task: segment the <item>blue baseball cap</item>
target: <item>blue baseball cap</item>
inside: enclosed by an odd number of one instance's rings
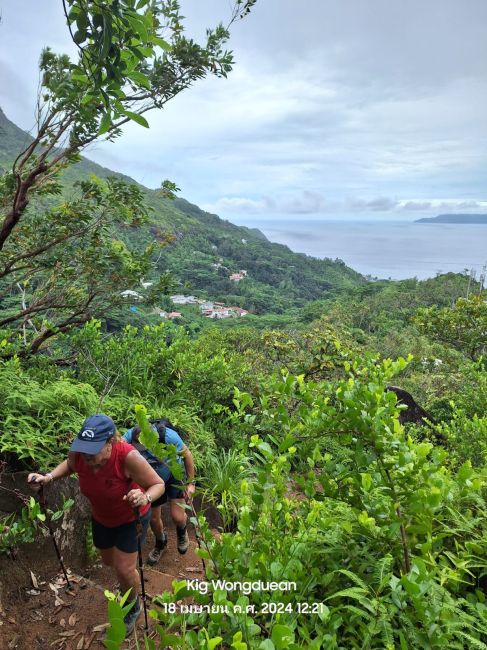
[[[98,454],[106,443],[116,432],[116,427],[112,419],[106,415],[98,414],[89,417],[85,420],[80,431],[71,446],[69,451],[94,455]]]

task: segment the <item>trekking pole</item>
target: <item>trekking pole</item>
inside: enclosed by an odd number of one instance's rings
[[[136,517],[136,528],[137,542],[138,564],[139,571],[140,575],[142,598],[144,614],[145,627],[145,631],[148,632],[148,620],[147,613],[146,596],[144,578],[143,569],[142,550],[141,546],[142,526],[142,521],[141,523],[139,508],[134,508],[134,512]]]
[[[39,501],[42,511],[45,516],[46,520],[46,524],[50,535],[62,570],[67,583],[67,587],[71,589],[71,584],[68,577],[62,558],[57,542],[56,542],[49,514],[47,508],[47,503],[44,492],[44,487],[42,484],[39,489]],[[31,482],[36,483],[36,479],[32,479]]]

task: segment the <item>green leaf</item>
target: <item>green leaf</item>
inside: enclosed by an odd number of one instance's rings
[[[114,619],[110,618],[110,626],[108,629],[107,636],[108,640],[110,640],[120,644],[125,639],[126,633],[126,628],[124,623],[122,619]]]
[[[128,78],[133,81],[137,84],[144,87],[145,88],[150,89],[151,86],[149,78],[141,72],[134,70],[128,75]]]
[[[223,638],[219,636],[217,636],[207,641],[207,646],[208,650],[214,650],[214,648],[222,642]]]
[[[287,626],[282,625],[278,624],[273,627],[272,631],[271,638],[277,650],[284,650],[289,647],[290,644],[294,642],[294,632]]]
[[[109,130],[111,123],[111,117],[109,112],[105,112],[100,122],[99,135],[101,135],[105,133]]]
[[[73,37],[73,41],[77,44],[79,45],[82,43],[86,40],[86,34],[87,34],[86,30],[78,30],[74,33]]]
[[[147,121],[143,116],[136,113],[134,113],[130,111],[124,111],[124,114],[132,120],[139,124],[140,125],[146,127],[144,128],[149,128],[149,125]]]
[[[361,481],[363,489],[367,492],[369,491],[372,486],[372,478],[370,474],[366,473],[362,473],[361,476]]]
[[[110,20],[103,14],[103,42],[101,51],[100,56],[101,60],[105,59],[108,53],[112,43],[112,26]]]
[[[109,650],[120,650],[120,643],[114,641],[109,639],[105,639],[102,641],[105,647]]]
[[[171,51],[172,48],[170,44],[163,39],[159,37],[154,37],[153,36],[152,41],[155,45],[157,45],[166,51]]]

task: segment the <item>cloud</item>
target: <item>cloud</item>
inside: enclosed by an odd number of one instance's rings
[[[461,211],[478,212],[483,212],[487,211],[487,200],[466,200],[462,201],[447,199],[435,199],[429,201],[407,200],[398,202],[397,206],[400,210],[409,211],[424,211],[429,210],[449,212]]]
[[[487,75],[484,63],[487,58],[487,3],[483,0],[469,0],[468,11],[456,0],[411,0],[406,3],[392,3],[388,0],[330,3],[308,0],[305,11],[297,11],[295,0],[269,0],[258,2],[248,18],[234,25],[230,44],[237,63],[228,80],[204,79],[171,101],[164,110],[149,114],[150,130],[131,124],[116,142],[99,144],[87,154],[99,163],[122,172],[154,188],[166,177],[176,181],[186,198],[222,215],[377,214],[397,214],[438,208],[437,196],[453,207],[473,202],[471,209],[482,209],[487,161]],[[21,0],[27,11],[5,8],[0,31],[3,69],[10,70],[10,81],[0,89],[0,100],[10,117],[25,127],[31,126],[37,78],[37,60],[41,47],[50,42],[60,52],[71,45],[59,8],[32,0]],[[193,3],[183,0],[182,8],[196,37],[204,34],[204,27],[218,22],[225,10],[220,0]],[[18,83],[20,60],[24,87]],[[48,23],[49,31],[38,29]]]
[[[397,201],[386,197],[380,197],[370,200],[352,199],[345,204],[353,211],[359,211],[357,212],[366,211],[389,212],[397,207]]]
[[[228,214],[243,215],[300,215],[304,214],[315,215],[331,214],[336,215],[344,214],[349,215],[353,214],[382,213],[396,217],[402,213],[414,212],[453,212],[457,211],[480,212],[487,212],[487,200],[453,200],[448,198],[427,200],[409,199],[396,199],[388,197],[378,197],[370,199],[354,198],[348,198],[342,201],[326,201],[321,194],[309,192],[302,192],[294,196],[290,195],[271,198],[267,196],[251,199],[244,197],[223,197],[214,203],[202,206],[205,210],[224,216]]]
[[[295,215],[304,214],[318,214],[327,209],[327,205],[323,196],[319,193],[307,191],[304,191],[296,195],[290,195],[278,198],[265,196],[260,199],[248,199],[244,197],[223,197],[214,203],[205,205],[204,209],[211,212],[215,212],[223,215],[227,212],[241,214],[291,214]]]

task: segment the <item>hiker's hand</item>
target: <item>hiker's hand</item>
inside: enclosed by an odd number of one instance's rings
[[[46,475],[35,473],[30,473],[27,478],[27,481],[32,490],[39,491],[41,487],[48,484],[51,480],[51,475]]]
[[[132,489],[122,498],[128,501],[129,505],[133,508],[138,508],[147,505],[148,500],[144,492],[139,489]]]
[[[186,488],[185,492],[185,496],[188,501],[192,500],[192,498],[195,492],[196,486],[193,484],[195,483],[189,483]]]

